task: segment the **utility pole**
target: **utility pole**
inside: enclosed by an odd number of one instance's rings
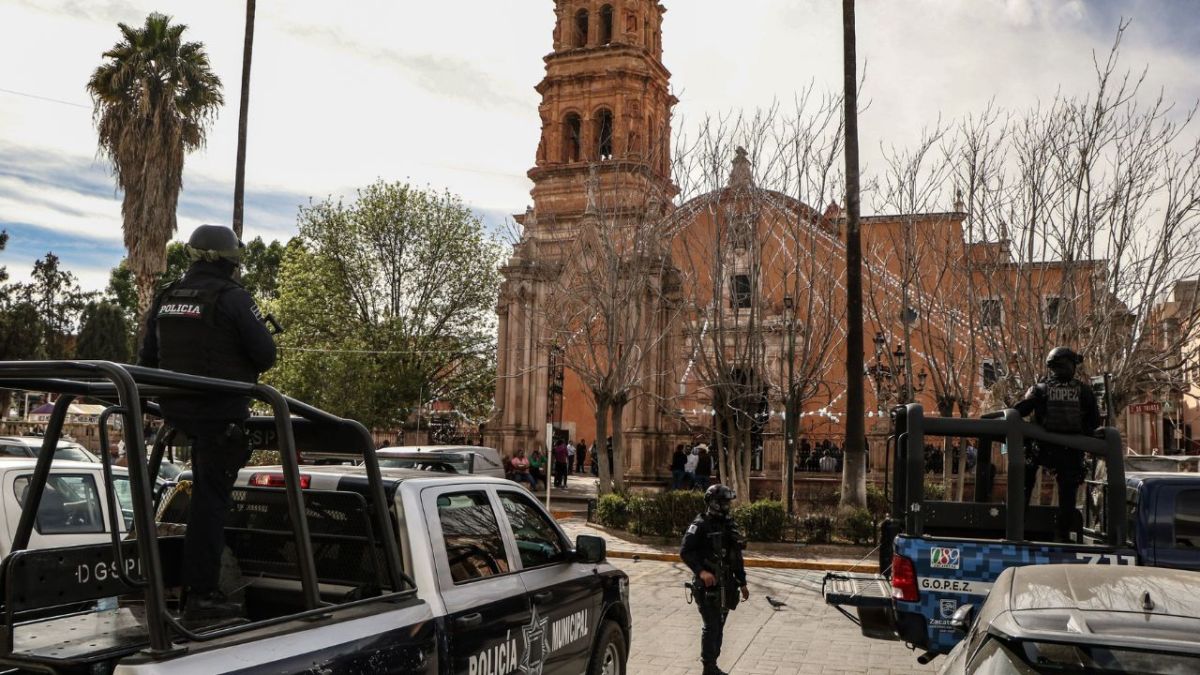
[[[841,507],[866,508],[865,409],[863,382],[863,308],[861,260],[859,143],[858,137],[855,0],[843,0],[845,153],[847,218],[846,223],[847,309],[848,314],[846,364],[847,397],[846,451],[842,478]]]
[[[794,478],[798,413],[794,369],[795,347],[795,316],[794,299],[790,293],[784,297],[784,308],[787,325],[787,393],[785,407],[785,444],[783,477],[784,481],[783,494],[787,513],[791,516],[794,512]]]
[[[243,233],[245,168],[248,116],[248,107],[255,14],[255,0],[247,0],[243,62],[239,114],[238,141],[236,158],[234,199],[232,225],[234,232],[240,239]]]

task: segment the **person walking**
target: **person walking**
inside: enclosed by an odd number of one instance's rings
[[[575,461],[575,445],[571,443],[567,442],[566,445],[567,452],[566,473],[569,474],[573,472]]]
[[[684,470],[687,489],[694,489],[696,486],[696,477],[695,473],[699,460],[699,446],[693,448],[686,458]]]
[[[736,609],[739,603],[750,598],[743,558],[744,541],[731,514],[731,505],[736,496],[733,490],[724,485],[717,484],[708,488],[704,494],[705,511],[699,514],[687,529],[681,544],[680,557],[694,575],[689,587],[702,619],[701,642],[701,659],[703,666],[703,675],[728,675],[717,666],[723,640],[723,631],[729,612]]]
[[[671,486],[671,490],[678,490],[683,488],[685,479],[685,470],[687,459],[687,455],[684,450],[685,446],[678,443],[672,456],[670,468],[672,477]]]
[[[149,311],[138,361],[140,365],[195,375],[252,383],[275,364],[277,352],[273,337],[251,295],[233,278],[240,265],[244,245],[229,227],[202,224],[191,235],[184,249],[191,262],[183,277],[160,291]],[[232,504],[232,491],[237,474],[251,456],[243,424],[250,415],[248,397],[225,394],[163,396],[158,401],[165,422],[190,438],[193,484],[183,556],[183,579],[186,590],[184,621],[218,621],[242,615],[242,607],[221,592],[219,581],[226,520]]]
[[[576,446],[575,451],[575,460],[576,464],[575,471],[582,474],[585,470],[585,463],[587,455],[587,445],[584,440],[580,440]]]

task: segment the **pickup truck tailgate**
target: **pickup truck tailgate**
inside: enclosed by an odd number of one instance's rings
[[[881,575],[832,572],[826,574],[822,586],[822,593],[827,603],[848,616],[860,626],[863,635],[875,639],[893,640],[898,639],[896,635],[890,581]],[[857,618],[850,615],[846,607],[851,607],[856,610]]]

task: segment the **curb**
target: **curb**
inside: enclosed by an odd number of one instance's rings
[[[878,574],[878,565],[871,563],[850,563],[838,561],[823,562],[818,560],[802,560],[768,559],[749,557],[744,559],[745,567],[751,568],[791,569],[804,570],[846,572],[858,572],[874,574]],[[607,550],[607,556],[613,558],[646,560],[678,563],[682,562],[678,555],[658,552],[639,552],[616,550]]]

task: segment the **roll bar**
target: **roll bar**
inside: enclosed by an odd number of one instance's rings
[[[1049,432],[1040,426],[1024,421],[1014,408],[982,418],[926,417],[922,406],[914,403],[892,409],[893,431],[898,456],[893,476],[893,513],[903,514],[905,531],[915,536],[923,535],[924,471],[924,448],[926,436],[979,438],[982,444],[976,466],[976,502],[989,501],[990,496],[983,488],[991,461],[990,443],[997,439],[1005,442],[1008,468],[1005,532],[1006,540],[1023,541],[1025,533],[1025,485],[1021,477],[1025,462],[1025,441],[1032,440],[1079,450],[1090,456],[1105,459],[1107,466],[1107,487],[1111,495],[1123,495],[1125,480],[1123,459],[1124,453],[1119,433],[1115,428],[1104,428],[1103,438],[1082,434],[1065,434]],[[1107,542],[1114,546],[1124,545],[1126,524],[1121,499],[1107,499],[1104,517]]]
[[[78,397],[94,398],[111,404],[100,416],[102,461],[111,520],[115,522],[113,486],[105,427],[112,414],[123,417],[137,551],[143,579],[128,578],[124,562],[117,567],[122,580],[131,587],[144,589],[146,618],[151,653],[172,652],[171,630],[190,639],[206,639],[184,627],[167,612],[164,594],[164,578],[157,544],[152,484],[173,429],[161,434],[148,458],[142,428],[143,412],[157,413],[157,405],[144,398],[174,395],[217,394],[249,397],[270,405],[273,417],[255,419],[260,428],[270,420],[280,453],[290,521],[293,525],[305,615],[322,608],[298,465],[299,457],[292,424],[297,423],[315,438],[337,438],[340,444],[327,450],[363,457],[377,527],[382,540],[389,579],[395,592],[412,583],[401,569],[399,549],[392,526],[372,437],[364,426],[284,396],[268,385],[230,381],[102,361],[0,361],[0,386],[60,394],[49,421],[12,544],[12,552],[27,549],[69,405]],[[116,527],[111,534],[115,560],[124,560]]]

